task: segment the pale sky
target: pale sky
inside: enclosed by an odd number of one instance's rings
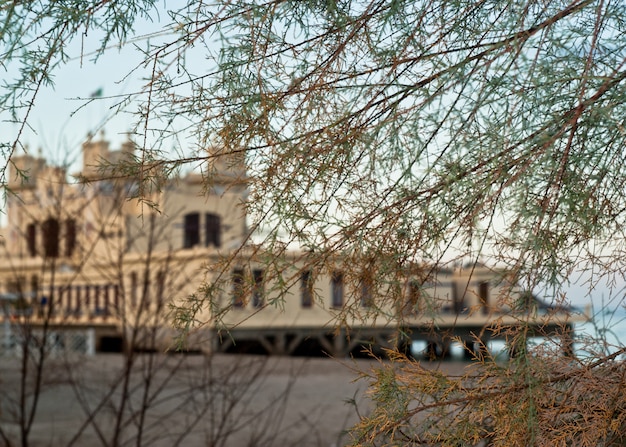
[[[146,47],[146,38],[141,38],[120,48],[111,48],[94,65],[92,52],[98,44],[96,33],[92,33],[81,42],[81,35],[66,48],[71,60],[65,65],[53,72],[54,88],[45,87],[39,92],[28,121],[30,127],[24,130],[20,141],[29,147],[29,152],[35,156],[41,148],[41,155],[53,164],[77,163],[80,152],[80,146],[88,134],[104,130],[106,139],[110,141],[112,149],[116,149],[126,140],[132,118],[127,114],[113,114],[113,108],[121,99],[124,94],[140,91],[145,83],[141,77],[148,77],[148,69],[140,68],[127,77],[125,76],[141,62],[140,55],[133,45]],[[20,129],[20,125],[6,122],[9,117],[3,117],[0,121],[0,131],[3,141],[15,139]],[[135,31],[138,36],[144,36],[162,30],[162,25],[157,22],[152,23],[146,20],[140,20]],[[6,79],[14,77],[16,72],[14,66],[10,65],[8,70],[0,75]],[[89,97],[101,89],[103,97],[88,103]],[[125,109],[130,113],[136,109],[132,104]]]

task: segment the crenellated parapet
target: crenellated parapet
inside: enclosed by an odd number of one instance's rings
[[[37,184],[37,180],[41,171],[46,167],[46,163],[45,159],[27,154],[12,157],[9,167],[9,173],[8,186],[10,190],[16,192],[35,188]]]
[[[83,165],[82,170],[80,175],[84,181],[91,181],[114,176],[118,177],[123,175],[123,169],[120,169],[120,164],[126,161],[132,161],[136,147],[135,143],[129,140],[123,143],[120,150],[110,150],[110,143],[102,138],[97,140],[90,136],[82,145]],[[113,172],[115,170],[120,172]]]

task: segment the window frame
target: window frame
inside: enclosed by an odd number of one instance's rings
[[[221,218],[218,214],[212,213],[205,213],[205,220],[204,224],[205,240],[204,246],[207,247],[212,245],[216,248],[221,248],[221,233],[222,229]]]
[[[237,309],[241,309],[245,308],[245,272],[243,268],[234,268],[231,274],[232,293],[231,299],[232,307]]]
[[[333,271],[331,275],[331,307],[336,309],[340,309],[344,307],[345,285],[345,280],[344,282],[345,274],[341,271]]]
[[[359,291],[360,301],[361,307],[365,308],[369,308],[374,307],[374,298],[373,294],[374,286],[374,282],[370,272],[365,272],[360,275],[359,280]]]
[[[194,247],[200,245],[200,213],[196,212],[192,212],[184,215],[183,230],[183,249],[189,249]]]
[[[265,271],[261,269],[253,269],[252,272],[253,281],[252,302],[253,307],[258,309],[264,307],[265,303]]]
[[[27,225],[26,230],[27,249],[31,257],[37,256],[37,223],[32,222]]]
[[[300,300],[302,308],[313,308],[313,274],[311,270],[303,270],[300,274],[300,294],[301,300]]]
[[[47,258],[59,258],[59,253],[60,225],[58,220],[52,217],[50,217],[42,223],[42,226],[44,255]]]

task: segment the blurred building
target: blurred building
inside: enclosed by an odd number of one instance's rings
[[[245,209],[248,190],[244,158],[208,152],[206,171],[173,178],[166,175],[171,166],[144,157],[129,140],[120,150],[111,150],[107,141],[90,139],[82,146],[83,164],[81,172],[69,176],[65,169],[48,165],[43,158],[29,155],[14,156],[8,180],[7,219],[0,256],[0,285],[4,327],[29,325],[58,333],[88,329],[92,331],[96,350],[141,349],[164,349],[172,347],[178,328],[201,326],[189,334],[187,348],[207,350],[232,350],[278,354],[306,353],[316,350],[342,356],[365,348],[410,347],[412,340],[426,340],[429,355],[444,355],[451,340],[458,337],[470,353],[480,351],[488,339],[508,336],[507,328],[523,326],[567,335],[574,320],[569,309],[550,308],[512,284],[505,273],[477,265],[435,271],[426,266],[407,266],[393,288],[379,285],[366,270],[337,260],[322,271],[310,266],[308,252],[286,251],[270,258],[249,240]]]

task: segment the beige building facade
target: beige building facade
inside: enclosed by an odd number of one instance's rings
[[[506,337],[506,328],[524,324],[566,332],[571,330],[572,314],[532,303],[525,312],[515,312],[515,305],[526,296],[507,280],[505,272],[491,270],[483,266],[459,267],[423,275],[423,265],[402,274],[394,289],[375,290],[365,277],[342,265],[341,259],[322,271],[309,266],[307,252],[287,251],[272,259],[251,242],[244,209],[248,194],[245,165],[242,160],[222,160],[209,165],[210,172],[193,173],[163,182],[159,173],[168,166],[146,163],[131,141],[112,151],[105,140],[89,140],[82,145],[83,163],[81,172],[70,177],[64,169],[48,165],[44,159],[28,155],[15,156],[10,171],[7,219],[0,256],[0,293],[6,303],[0,319],[16,326],[27,324],[58,331],[90,328],[96,331],[96,350],[174,348],[178,329],[192,328],[186,346],[191,349],[296,354],[317,350],[341,356],[370,347],[408,347],[413,339],[427,340],[430,355],[445,354],[446,346],[457,336],[472,353],[480,350],[480,344],[493,337]],[[386,302],[380,296],[394,297]],[[207,188],[207,174],[212,178]]]

